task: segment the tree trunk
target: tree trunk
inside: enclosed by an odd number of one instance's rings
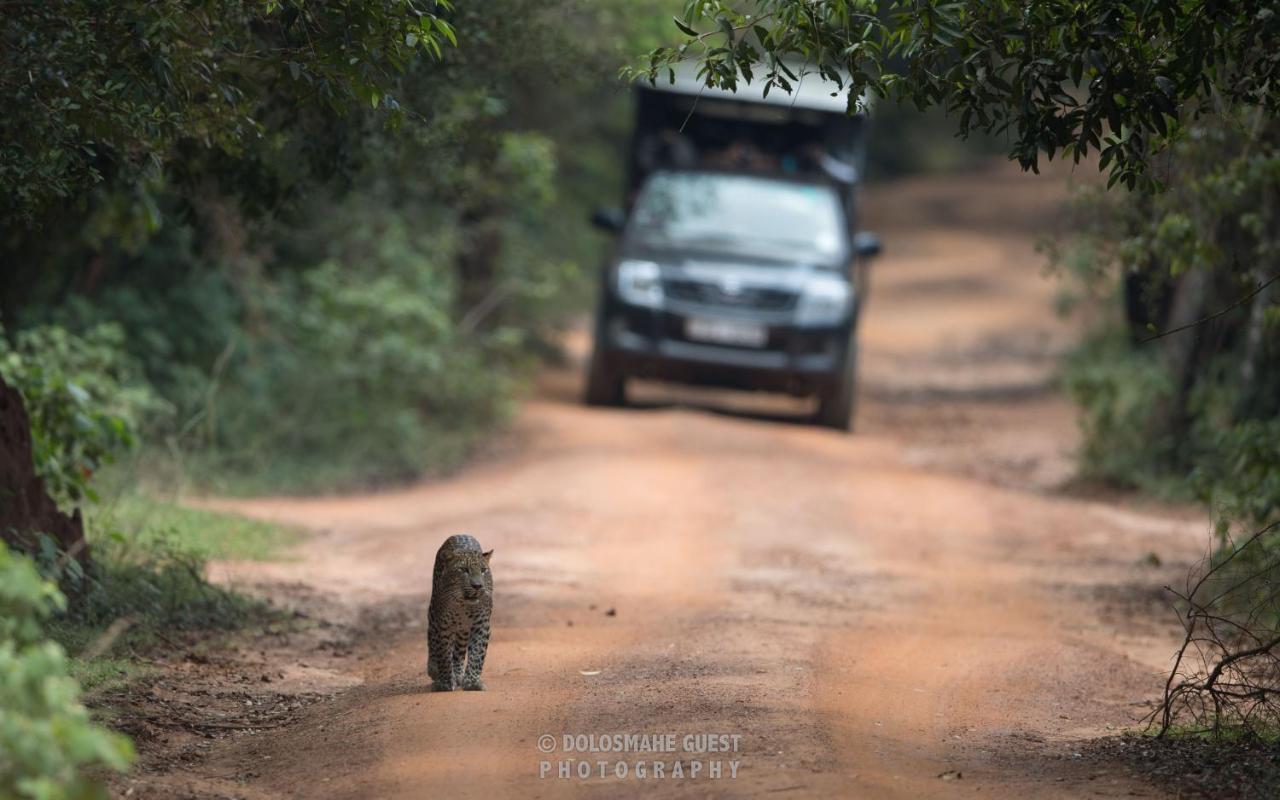
[[[1197,326],[1180,333],[1171,335],[1164,339],[1164,356],[1174,383],[1175,393],[1165,422],[1176,448],[1180,447],[1190,429],[1191,417],[1189,407],[1190,397],[1200,370],[1202,358],[1203,326]],[[1208,294],[1212,286],[1209,274],[1203,270],[1191,270],[1180,279],[1175,288],[1167,324],[1169,331],[1189,325],[1202,318]],[[1177,457],[1185,455],[1179,451]]]
[[[1277,286],[1273,282],[1255,295],[1250,304],[1245,330],[1244,350],[1240,371],[1240,390],[1235,411],[1237,419],[1259,418],[1264,419],[1275,415],[1280,408],[1275,393],[1275,377],[1265,369],[1268,351],[1266,315],[1277,295]],[[1276,263],[1256,264],[1248,273],[1257,286],[1264,284],[1276,274]],[[1264,194],[1261,219],[1269,221],[1275,218],[1275,191],[1269,191]],[[1279,240],[1271,230],[1259,249],[1274,253]]]
[[[462,234],[461,248],[457,256],[456,267],[459,279],[458,318],[465,318],[475,309],[485,303],[495,288],[502,249],[504,243],[500,213],[497,208],[484,204],[479,204],[464,211],[460,219]]]
[[[59,549],[87,566],[89,559],[81,517],[78,508],[71,516],[61,512],[35,472],[30,424],[20,393],[0,379],[0,539],[16,549],[29,553],[38,550],[40,534],[51,537]]]
[[[1265,348],[1266,311],[1272,302],[1275,288],[1274,284],[1256,294],[1250,304],[1249,315],[1246,323],[1244,351],[1240,366],[1240,381],[1239,404],[1237,416],[1243,418],[1252,416],[1258,395],[1258,385],[1261,374],[1261,364]],[[1254,270],[1250,273],[1261,282],[1268,277],[1262,270]]]

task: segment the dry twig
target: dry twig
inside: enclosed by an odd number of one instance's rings
[[[1174,596],[1185,635],[1167,680],[1162,700],[1148,719],[1149,725],[1158,722],[1160,738],[1177,725],[1187,725],[1192,731],[1217,735],[1231,728],[1257,735],[1280,728],[1280,585],[1280,558],[1269,558],[1280,543],[1280,520],[1251,534],[1238,545],[1229,541],[1188,575],[1187,587],[1182,591],[1164,587]]]

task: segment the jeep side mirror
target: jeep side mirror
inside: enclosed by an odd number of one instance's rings
[[[607,208],[597,207],[591,215],[591,223],[597,228],[607,232],[616,234],[621,232],[625,225],[625,214],[621,208]]]
[[[877,234],[865,231],[856,233],[854,237],[854,248],[859,258],[865,259],[869,259],[879,255],[882,251],[882,244]]]

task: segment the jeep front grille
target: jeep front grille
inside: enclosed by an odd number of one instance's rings
[[[795,293],[784,290],[760,287],[743,287],[735,291],[730,291],[714,283],[683,279],[669,279],[664,282],[665,295],[671,299],[693,304],[719,308],[731,308],[767,311],[785,311],[794,307],[797,297]]]

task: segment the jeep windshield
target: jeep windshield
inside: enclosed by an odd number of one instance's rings
[[[635,204],[631,229],[633,242],[642,246],[762,255],[831,265],[845,250],[844,217],[837,194],[831,187],[749,175],[688,172],[658,172],[649,179]]]

